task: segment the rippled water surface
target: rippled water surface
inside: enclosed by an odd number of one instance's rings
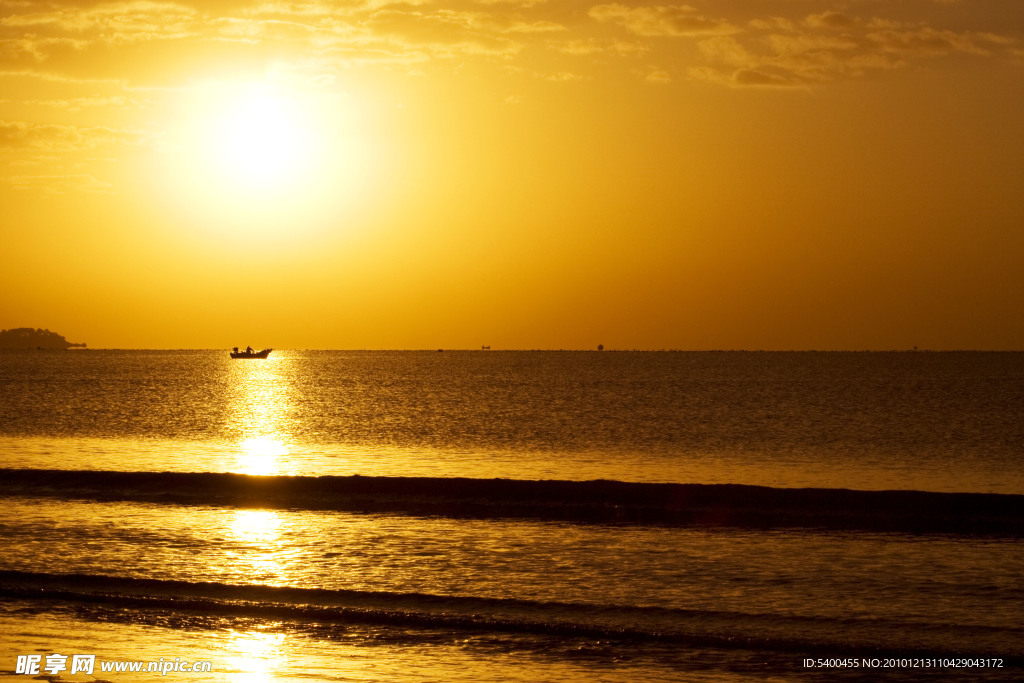
[[[0,677],[28,680],[14,671],[15,654],[91,652],[109,660],[209,659],[212,674],[138,675],[110,680],[263,683],[290,681],[660,681],[833,680],[835,672],[806,669],[803,658],[886,654],[1002,657],[1008,666],[969,670],[886,670],[889,680],[1016,680],[1024,662],[1024,554],[1020,550],[1024,486],[1024,353],[274,352],[267,361],[232,361],[221,351],[76,351],[0,354],[0,468],[8,468],[0,519],[0,652]],[[782,524],[711,507],[685,523],[668,514],[631,520],[614,501],[587,500],[587,513],[567,514],[540,481],[527,481],[501,502],[445,497],[463,491],[449,477],[760,485],[771,488]],[[820,495],[856,506],[815,522],[798,488],[915,490],[933,493]],[[288,501],[268,506],[222,496],[223,476],[166,473],[238,472],[251,490],[283,482]],[[303,499],[303,476],[356,475],[341,508]],[[405,495],[393,479],[373,479],[383,507],[358,502],[369,477],[442,477],[440,493]],[[744,487],[647,487],[689,492],[714,488],[729,506],[745,507]],[[881,525],[870,503],[888,495],[893,514],[923,514]],[[899,507],[900,495],[928,503],[910,512]],[[190,496],[189,485],[212,480],[217,488]],[[847,672],[846,676],[876,681],[879,671]],[[49,681],[97,680],[63,672]]]
[[[0,466],[199,471],[242,471],[271,474],[342,474],[587,479],[811,486],[871,489],[899,488],[1024,493],[1021,447],[1024,437],[1024,353],[331,352],[275,351],[267,361],[232,361],[222,352],[91,352],[0,354],[0,402],[8,408],[0,427]]]
[[[831,532],[680,529],[652,527],[584,525],[516,520],[458,520],[442,518],[250,509],[184,508],[123,503],[55,502],[14,499],[7,502],[7,513],[18,522],[0,529],[22,552],[4,562],[7,568],[31,570],[45,554],[60,557],[62,569],[72,572],[197,581],[528,600],[659,607],[837,618],[879,616],[923,622],[999,625],[1013,620],[1024,596],[1024,556],[1017,541]],[[1004,600],[981,612],[975,607],[998,590]]]

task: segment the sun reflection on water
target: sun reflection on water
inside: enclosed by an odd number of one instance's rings
[[[275,670],[286,662],[286,639],[285,634],[254,631],[243,632],[232,631],[225,646],[228,652],[226,663],[233,671],[227,674],[232,683],[268,683],[274,679]]]
[[[242,441],[240,445],[241,451],[238,455],[238,471],[245,474],[256,475],[273,475],[280,474],[279,458],[289,454],[289,448],[278,439],[270,436],[249,437]]]
[[[237,540],[248,543],[275,543],[280,537],[280,529],[282,522],[280,515],[272,510],[241,509],[231,512],[234,516],[230,528],[232,534]]]
[[[283,536],[287,526],[278,512],[272,510],[238,509],[230,512],[229,532],[237,545],[231,553],[230,561],[235,570],[240,571],[252,581],[266,585],[285,585],[291,570],[286,566],[289,555]]]
[[[232,392],[228,422],[228,431],[237,435],[237,462],[232,471],[246,474],[270,476],[284,473],[289,449],[287,445],[293,405],[287,371],[290,365],[287,358],[272,356],[265,360],[248,360],[232,361],[229,369]]]

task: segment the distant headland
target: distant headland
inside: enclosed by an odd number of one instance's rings
[[[86,347],[86,343],[70,343],[63,336],[45,329],[18,328],[7,330],[0,330],[0,349],[66,349],[74,347]]]

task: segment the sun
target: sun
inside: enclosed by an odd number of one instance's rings
[[[220,177],[242,189],[250,188],[261,192],[308,179],[316,163],[313,116],[302,108],[303,103],[297,98],[265,84],[252,84],[223,98],[217,105],[208,134],[210,163],[218,169]]]
[[[175,104],[169,108],[164,161],[156,183],[165,199],[184,222],[208,234],[222,234],[234,239],[243,230],[245,235],[293,237],[305,227],[336,221],[365,196],[375,162],[359,110],[352,96],[283,77],[262,78],[203,81],[182,89]]]
[[[318,114],[321,110],[313,94],[271,82],[257,81],[206,83],[195,90],[183,138],[187,163],[196,177],[201,178],[204,186],[221,195],[225,201],[244,200],[268,196],[281,197],[313,181],[326,160],[318,153],[318,143],[331,135]]]

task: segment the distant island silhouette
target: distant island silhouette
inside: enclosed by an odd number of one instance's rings
[[[70,343],[61,335],[46,329],[17,328],[8,330],[0,330],[0,349],[66,349],[74,347],[86,347],[85,343]]]

